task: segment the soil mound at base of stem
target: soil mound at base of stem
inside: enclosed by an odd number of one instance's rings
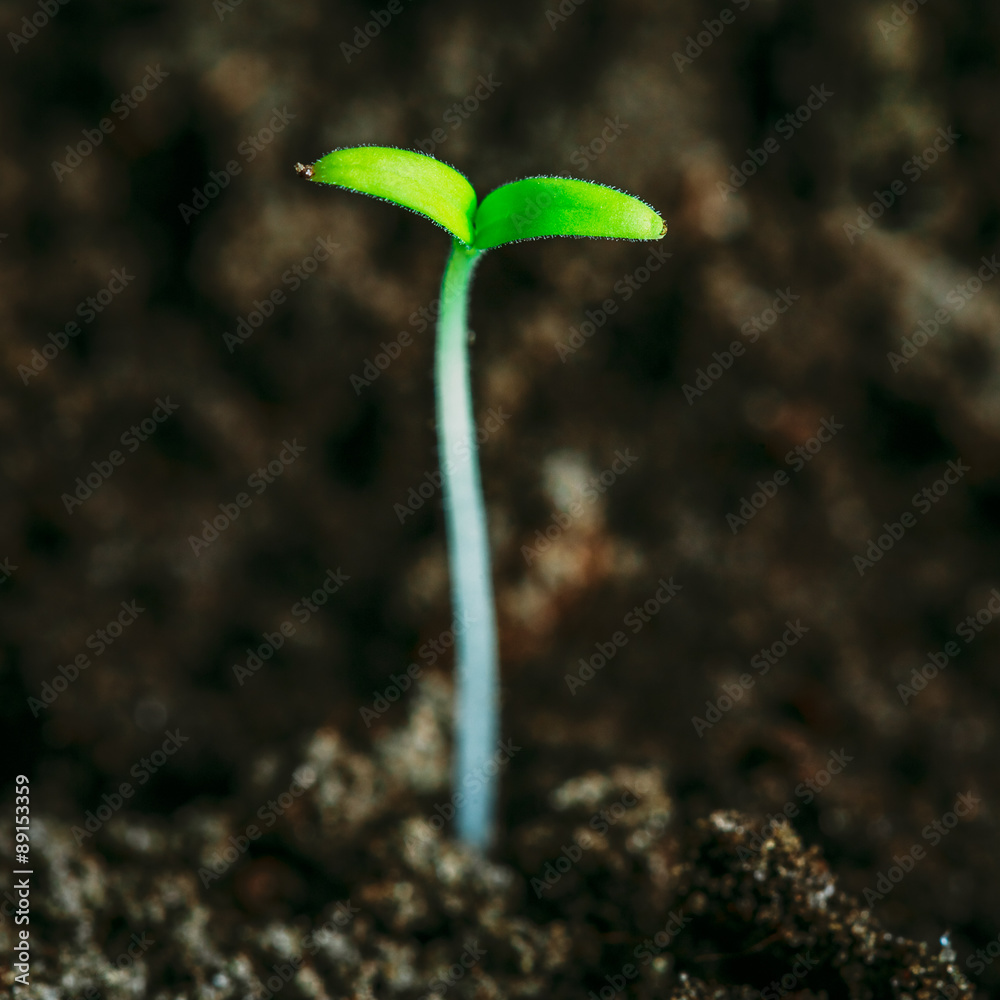
[[[687,832],[676,831],[664,767],[613,764],[572,778],[538,796],[548,806],[510,830],[497,848],[499,862],[483,860],[448,839],[446,724],[449,691],[430,683],[415,701],[409,724],[367,753],[356,752],[335,732],[323,729],[309,740],[289,791],[274,791],[264,816],[239,804],[189,806],[168,820],[120,812],[95,831],[41,816],[34,821],[30,984],[17,990],[20,998],[95,997],[228,998],[456,998],[544,997],[548,1000],[633,998],[847,998],[851,1000],[961,998],[974,995],[948,949],[905,940],[884,931],[870,911],[839,891],[817,848],[806,849],[790,826],[771,824],[761,832],[750,816],[719,810]],[[0,943],[9,955],[17,927],[5,906]],[[0,854],[9,855],[13,842],[9,826],[0,830]],[[14,986],[14,972],[3,972],[1,986]]]

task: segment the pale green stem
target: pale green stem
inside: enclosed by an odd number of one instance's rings
[[[496,769],[486,767],[496,752],[499,728],[499,690],[498,647],[489,545],[472,404],[469,363],[468,300],[472,276],[483,251],[472,250],[455,239],[444,273],[438,322],[435,365],[438,438],[446,519],[456,648],[454,788],[457,798],[457,835],[462,841],[484,852],[492,840],[497,792]]]

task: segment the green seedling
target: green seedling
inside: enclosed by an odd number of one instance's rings
[[[297,172],[308,179],[380,198],[425,216],[452,235],[452,247],[444,272],[439,306],[435,363],[437,423],[456,640],[456,685],[454,787],[461,790],[456,819],[458,839],[479,850],[487,850],[492,837],[497,783],[488,766],[495,752],[499,730],[498,649],[490,557],[471,399],[467,319],[469,292],[475,268],[485,251],[509,243],[545,237],[564,236],[649,240],[661,239],[667,228],[660,216],[641,200],[611,188],[582,180],[545,176],[527,178],[498,187],[480,202],[468,180],[452,167],[428,155],[391,147],[365,146],[337,149],[310,165],[296,164]]]

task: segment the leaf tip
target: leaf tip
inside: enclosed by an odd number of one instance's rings
[[[658,238],[661,238],[667,234],[668,228],[666,222],[661,220],[662,224],[662,227]]]
[[[314,169],[312,165],[305,165],[298,161],[294,166],[296,172],[299,176],[303,176],[307,179],[311,179],[314,174]]]

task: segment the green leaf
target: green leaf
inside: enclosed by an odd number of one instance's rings
[[[660,239],[666,233],[666,225],[657,213],[639,199],[606,186],[582,180],[543,176],[529,178],[504,185],[490,193],[480,205],[475,215],[475,248],[483,250],[516,241],[561,235],[640,240]]]
[[[466,245],[471,245],[473,238],[473,222],[477,201],[476,194],[466,178],[452,167],[426,154],[390,147],[362,146],[334,150],[310,166],[295,165],[298,172],[315,181],[334,185],[383,199],[423,215],[442,227]]]

